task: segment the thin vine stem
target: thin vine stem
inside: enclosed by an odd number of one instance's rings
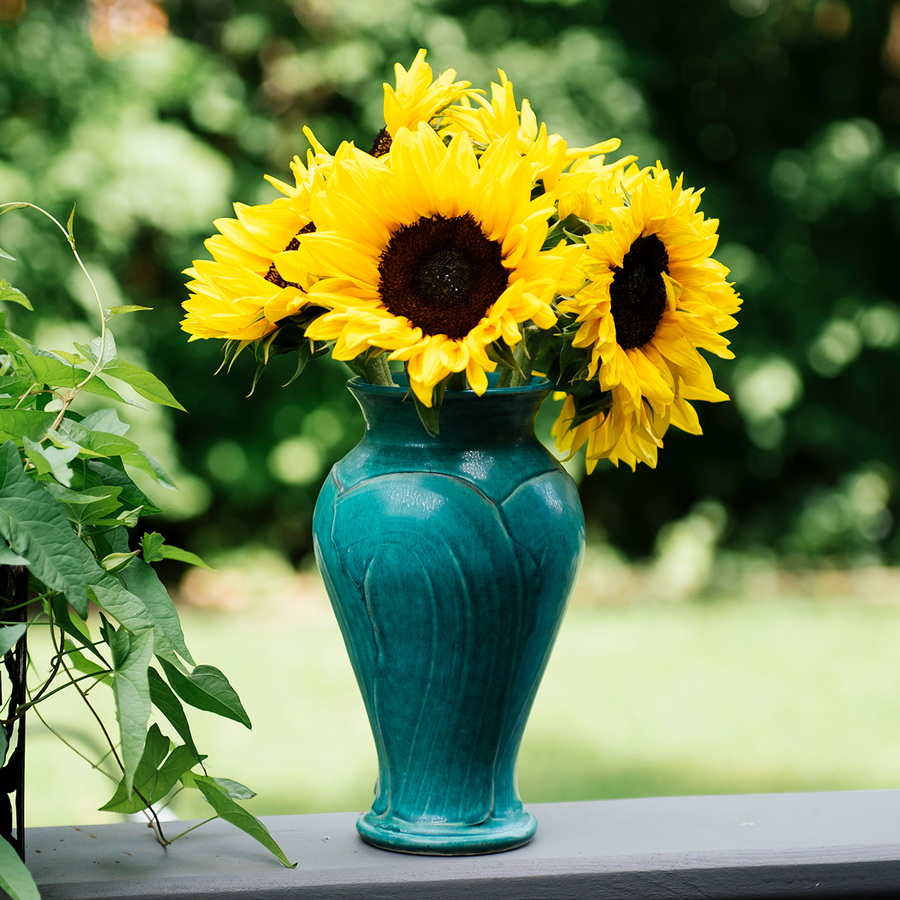
[[[61,649],[56,642],[55,632],[51,628],[51,638],[54,648],[59,656],[62,668],[77,691],[80,695],[100,727],[106,740],[107,744],[112,750],[112,755],[124,775],[125,769],[124,764],[115,749],[115,743],[110,736],[106,727],[101,718],[80,686],[74,678],[65,661],[62,654]]]
[[[51,671],[43,685],[35,698],[31,698],[31,693],[29,690],[29,701],[18,708],[14,716],[3,724],[10,723],[24,714],[25,711],[39,701],[58,673],[61,663],[61,658],[58,653],[54,658]],[[52,638],[52,622],[51,624],[51,640]],[[55,640],[53,640],[54,648],[56,645]],[[29,653],[29,664],[31,662]]]
[[[42,700],[50,697],[68,688],[74,684],[90,679],[94,679],[107,674],[112,674],[112,669],[92,674],[84,674],[76,678],[65,684],[58,686],[48,693],[45,690],[50,683],[50,679],[42,686],[41,690],[35,698],[20,706],[14,718],[3,722],[4,725],[22,716],[24,712],[33,707]],[[92,689],[93,685],[85,691],[85,695]],[[52,672],[50,678],[54,677]]]
[[[102,758],[96,762],[91,759],[80,751],[75,745],[71,743],[59,732],[51,726],[43,716],[39,708],[35,707],[33,712],[47,729],[53,735],[78,756],[88,763],[91,767],[102,774],[113,782],[118,783],[116,776],[102,768],[103,761],[108,757],[108,753]]]
[[[219,817],[215,815],[198,823],[175,836],[168,841],[169,844],[173,843],[183,836],[217,818]]]
[[[82,690],[78,683],[79,679],[75,679],[62,656],[62,649],[56,645],[55,636],[51,629],[51,638],[54,644],[54,648],[60,656],[62,667],[69,679],[71,684],[79,694],[100,727],[115,760],[124,775],[125,767],[118,753],[115,749],[115,743],[110,736],[99,714],[89,700],[86,692]],[[158,842],[165,848],[170,843],[165,837],[160,820],[150,801],[136,788],[132,786],[133,791],[145,806],[144,812],[153,830]]]
[[[0,204],[0,215],[12,209],[32,208],[52,221],[66,237],[78,265],[88,280],[98,308],[100,320],[100,349],[93,367],[85,378],[74,386],[71,391],[63,400],[63,405],[49,431],[57,430],[63,419],[68,408],[79,391],[102,370],[107,337],[107,327],[105,313],[102,302],[96,287],[76,248],[74,238],[69,229],[61,224],[53,215],[37,205],[23,201],[14,201]]]

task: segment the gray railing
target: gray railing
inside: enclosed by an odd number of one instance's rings
[[[297,868],[285,869],[242,832],[218,822],[202,827],[164,851],[146,827],[136,824],[41,828],[27,831],[26,858],[46,900],[182,898],[186,900],[289,900],[293,898],[383,900],[447,900],[459,898],[569,900],[682,898],[839,897],[900,897],[900,792],[881,791],[662,798],[530,805],[540,824],[536,839],[527,847],[494,856],[451,858],[409,856],[373,849],[356,837],[354,813],[274,817],[264,820]]]

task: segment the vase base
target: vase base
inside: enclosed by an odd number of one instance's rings
[[[478,855],[501,852],[523,846],[533,838],[537,828],[537,819],[528,812],[521,811],[499,818],[491,818],[478,825],[430,823],[414,823],[386,816],[375,816],[370,812],[363,815],[357,820],[357,830],[366,842],[382,849],[412,854],[446,856]]]

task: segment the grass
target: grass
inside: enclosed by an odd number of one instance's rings
[[[798,598],[773,601],[734,600],[571,607],[533,710],[520,755],[518,786],[525,802],[689,794],[884,788],[900,785],[900,605]],[[261,600],[232,610],[181,609],[188,644],[198,661],[217,665],[231,678],[255,724],[251,732],[232,722],[198,712],[193,717],[196,742],[209,756],[210,773],[242,781],[259,793],[249,808],[258,815],[365,809],[370,804],[376,771],[375,755],[363,708],[336,625],[327,607],[317,601],[284,608]],[[27,819],[29,826],[116,821],[116,817],[95,811],[112,793],[112,786],[32,721],[29,725]],[[53,697],[48,713],[82,747],[91,723],[81,715],[76,725],[68,702]],[[187,791],[175,800],[175,811],[183,818],[203,816],[203,801]]]

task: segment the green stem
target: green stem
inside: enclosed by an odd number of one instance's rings
[[[388,363],[386,354],[382,352],[372,357],[365,363],[364,370],[364,376],[367,382],[374,385],[395,386]]]
[[[219,816],[213,816],[200,822],[180,833],[168,841],[169,845],[180,838],[194,830],[204,825],[218,817]]]
[[[511,372],[511,387],[518,387],[530,383],[533,361],[526,352],[525,338],[516,345],[513,351],[514,356],[521,370],[521,374],[517,371]]]
[[[48,692],[46,690],[49,686],[53,677],[56,673],[57,664],[53,671],[36,696],[18,708],[15,718],[20,718],[29,709],[42,700],[60,692],[79,682],[91,679],[96,679],[100,676],[113,674],[113,670],[83,675]],[[13,719],[8,720],[3,720],[1,724],[9,724]],[[84,692],[89,693],[91,688]]]
[[[119,779],[101,767],[105,757],[97,762],[92,761],[89,757],[82,753],[59,732],[54,729],[45,719],[38,708],[34,708],[34,713],[47,729],[52,734],[77,755],[87,762],[91,767],[105,776],[114,783],[118,783]]]
[[[454,373],[449,376],[446,387],[447,390],[464,390],[468,387],[465,371]]]
[[[33,209],[46,217],[57,226],[62,233],[66,236],[77,264],[87,279],[96,302],[100,317],[100,349],[97,359],[87,376],[74,386],[69,395],[64,399],[63,406],[54,422],[48,430],[55,431],[59,426],[69,406],[76,395],[86,384],[96,376],[103,366],[103,360],[106,344],[107,330],[106,317],[102,302],[94,282],[76,249],[74,238],[68,227],[63,226],[53,215],[36,205],[26,202],[17,201],[0,204],[0,215],[14,209],[28,208]],[[73,219],[70,215],[70,224]]]

